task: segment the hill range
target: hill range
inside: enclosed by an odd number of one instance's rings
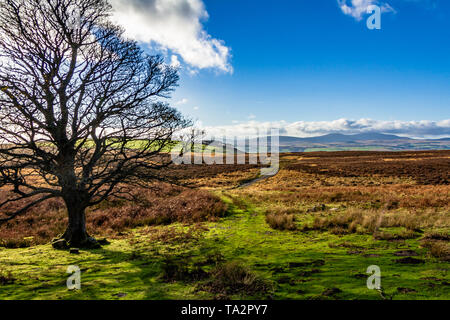
[[[303,152],[326,151],[397,151],[420,150],[450,150],[450,138],[434,139],[416,139],[389,134],[375,133],[365,133],[350,135],[335,133],[320,136],[303,138],[288,136],[279,136],[280,152]],[[268,143],[270,146],[270,137]]]

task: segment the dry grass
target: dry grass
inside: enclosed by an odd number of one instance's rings
[[[165,228],[161,228],[154,226],[149,226],[142,229],[141,233],[146,235],[147,239],[152,242],[162,242],[167,244],[171,244],[188,243],[194,240],[198,240],[205,231],[209,229],[200,223],[197,223],[188,228],[180,228],[176,226],[169,226]],[[134,242],[133,238],[130,242]]]
[[[426,240],[422,242],[422,246],[428,249],[429,249],[429,254],[433,257],[446,261],[450,261],[450,245],[448,242],[444,241],[438,241]]]
[[[360,177],[377,175],[385,177],[397,177],[410,178],[414,180],[419,184],[428,185],[448,185],[450,182],[450,150],[445,151],[421,152],[354,152],[315,153],[303,154],[302,161],[287,164],[287,169],[321,175],[331,177]]]
[[[198,165],[184,165],[172,166],[168,175],[197,188],[233,188],[238,186],[245,182],[258,176],[260,169],[258,165],[251,165],[247,164],[241,165],[229,165],[225,164],[219,165],[196,164]]]
[[[432,231],[430,232],[426,232],[424,238],[426,240],[437,240],[446,241],[450,241],[450,235],[449,233],[445,233],[441,231]]]
[[[169,224],[174,222],[193,223],[204,221],[215,221],[226,214],[227,207],[219,198],[204,190],[193,190],[165,185],[160,185],[158,189],[138,189],[134,191],[139,197],[139,202],[119,200],[105,201],[97,207],[87,210],[87,228],[89,233],[96,236],[107,236],[114,237],[119,235],[125,230],[139,226]],[[52,199],[32,208],[29,212],[6,224],[0,226],[0,246],[12,248],[19,247],[25,247],[36,244],[47,243],[54,237],[63,232],[67,224],[66,210],[62,200]],[[8,196],[4,191],[2,197]]]
[[[210,279],[206,284],[202,285],[200,289],[210,292],[224,298],[228,298],[232,295],[241,294],[247,296],[255,296],[265,294],[267,294],[272,288],[271,284],[267,281],[254,273],[248,267],[236,262],[231,262],[219,265],[210,272]]]
[[[383,210],[372,210],[350,209],[345,212],[325,217],[316,217],[312,225],[304,229],[325,230],[335,228],[339,228],[345,230],[349,233],[374,233],[375,237],[381,239],[390,237],[388,235],[377,231],[381,228],[403,227],[407,229],[403,235],[403,238],[409,238],[414,236],[413,231],[428,228],[441,228],[450,226],[450,217],[447,213],[431,209],[425,210],[420,210],[400,211],[394,212]]]
[[[399,182],[375,185],[365,185],[364,181],[353,182],[353,178],[329,178],[321,180],[306,174],[284,170],[281,170],[278,175],[258,184],[252,186],[247,194],[253,198],[266,202],[268,192],[272,193],[270,200],[282,201],[284,204],[289,202],[296,203],[302,202],[313,204],[319,203],[322,204],[345,204],[370,208],[386,208],[391,210],[398,208],[445,208],[450,211],[450,186],[446,185],[414,185],[407,182],[403,183]]]
[[[450,233],[446,233],[441,231],[434,231],[430,232],[426,232],[421,242],[422,247],[429,249],[429,254],[433,257],[438,258],[445,261],[450,261]]]
[[[450,151],[437,151],[435,152],[401,152],[397,153],[375,152],[344,152],[289,154],[281,155],[281,170],[277,175],[268,179],[255,184],[241,194],[255,202],[283,208],[287,210],[301,211],[301,207],[326,204],[328,205],[366,209],[378,209],[395,210],[402,209],[415,210],[435,208],[450,213],[450,187],[447,182],[450,169]]]
[[[407,229],[406,230],[402,230],[398,233],[394,233],[383,231],[376,231],[373,235],[374,239],[379,240],[386,240],[391,241],[398,240],[415,239],[421,236],[413,230]]]
[[[67,215],[65,212],[65,207],[63,201],[59,199],[50,199],[32,208],[28,212],[5,224],[0,226],[0,246],[10,248],[27,247],[31,245],[45,243],[57,235],[63,232],[67,222]],[[0,198],[3,199],[8,196],[7,192],[1,191]],[[24,203],[21,203],[16,206],[18,207]]]
[[[278,230],[296,230],[297,228],[296,224],[295,223],[295,215],[291,214],[282,214],[270,213],[266,215],[266,221],[270,226],[272,228]]]
[[[281,169],[278,175],[253,185],[247,189],[236,191],[237,195],[264,208],[271,213],[268,223],[276,227],[285,215],[295,215],[304,225],[303,230],[312,229],[330,231],[335,234],[360,233],[369,233],[380,239],[387,239],[416,237],[416,230],[430,231],[450,228],[450,186],[444,182],[447,176],[444,169],[449,166],[449,152],[396,153],[344,153],[290,154],[281,157]],[[397,227],[407,229],[393,234],[379,229]],[[429,184],[419,184],[418,176],[428,180]],[[424,166],[409,168],[412,162]],[[354,166],[354,174],[350,173]]]
[[[123,205],[105,210],[100,209],[90,214],[87,220],[88,228],[99,230],[109,230],[113,232],[118,232],[130,228],[147,225],[166,225],[175,222],[194,223],[204,221],[217,221],[217,219],[225,215],[227,207],[219,198],[204,190],[184,190],[175,195],[169,197],[165,196],[161,197],[154,196],[151,191],[142,190],[141,195],[144,199],[142,203],[128,202]]]

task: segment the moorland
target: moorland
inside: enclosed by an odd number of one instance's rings
[[[183,186],[157,182],[150,188],[136,188],[133,199],[108,199],[87,211],[88,232],[105,243],[100,249],[81,250],[77,253],[52,248],[49,241],[64,230],[67,220],[63,202],[55,199],[44,202],[18,218],[0,227],[0,299],[322,299],[450,299],[450,293],[450,185],[450,151],[420,151],[386,152],[350,151],[343,152],[281,153],[280,170],[276,176],[259,179],[260,168],[255,165],[182,165],[171,169]],[[81,272],[81,290],[68,290],[66,286],[68,265],[80,266]],[[380,266],[381,274],[381,290],[368,290],[366,283],[369,276],[365,271],[372,265]],[[10,190],[1,189],[0,198],[8,197]]]

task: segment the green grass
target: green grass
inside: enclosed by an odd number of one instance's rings
[[[325,232],[278,231],[270,228],[265,221],[264,209],[241,200],[235,205],[229,195],[222,198],[230,204],[230,215],[216,223],[204,223],[208,230],[202,231],[196,226],[184,226],[179,224],[133,230],[125,239],[115,240],[98,250],[82,251],[78,256],[64,251],[57,251],[46,245],[22,249],[0,249],[0,273],[6,274],[10,272],[15,281],[11,284],[0,285],[0,299],[212,299],[215,295],[198,289],[203,280],[195,281],[187,279],[168,282],[162,277],[168,260],[175,261],[189,270],[201,268],[207,273],[221,261],[237,261],[247,266],[256,274],[273,284],[273,291],[259,296],[248,296],[243,292],[230,298],[319,299],[381,299],[379,293],[366,287],[367,276],[366,270],[369,265],[378,265],[381,269],[381,283],[387,294],[395,294],[393,299],[450,299],[449,264],[429,257],[416,239],[399,242],[374,240],[372,236],[354,234],[338,236]],[[78,265],[81,269],[81,291],[69,291],[66,287],[68,265]],[[415,250],[420,256],[414,257],[425,260],[424,264],[406,265],[395,262],[401,258],[394,255],[397,250]],[[169,230],[176,234],[181,236],[168,241],[158,241],[151,235]],[[342,291],[330,297],[322,294],[328,288],[338,288]],[[416,293],[399,293],[397,288],[415,289]],[[183,236],[189,229],[196,230],[196,236],[190,237]],[[221,259],[210,259],[219,255]]]

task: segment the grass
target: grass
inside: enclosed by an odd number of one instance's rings
[[[66,251],[55,251],[47,243],[14,249],[0,248],[0,299],[355,299],[450,299],[449,253],[450,219],[448,198],[449,186],[445,184],[427,185],[418,184],[413,177],[401,175],[360,175],[355,177],[330,175],[287,168],[292,165],[303,164],[303,154],[282,156],[282,169],[277,176],[257,182],[246,188],[229,188],[256,173],[252,170],[218,172],[209,176],[204,174],[196,182],[207,187],[216,199],[221,199],[219,207],[227,211],[210,218],[202,214],[200,219],[174,219],[162,225],[147,222],[121,229],[122,236],[111,236],[120,231],[113,228],[108,238],[111,243],[99,249],[72,254]],[[81,270],[81,291],[69,291],[66,287],[68,265],[78,265]],[[381,270],[382,293],[367,288],[367,267],[377,265]],[[107,203],[97,210],[106,215],[111,210],[134,211],[120,203]],[[186,195],[177,200],[178,192],[171,201],[180,209],[182,201],[193,198],[196,203],[212,197]],[[200,206],[186,205],[194,210],[176,211],[182,216],[190,216]],[[310,164],[314,160],[310,157],[305,161]],[[216,201],[211,201],[212,208],[216,208]],[[318,156],[317,164],[324,160]]]
[[[229,195],[225,198],[233,215],[216,222],[205,223],[202,228],[177,224],[169,226],[146,227],[135,229],[127,239],[112,240],[110,244],[101,249],[81,252],[79,256],[63,251],[54,251],[48,244],[22,249],[0,249],[0,264],[4,272],[16,281],[1,286],[0,299],[202,299],[221,298],[224,293],[234,298],[315,299],[380,299],[378,292],[366,289],[366,268],[374,264],[380,266],[382,273],[382,284],[387,294],[395,294],[395,299],[449,299],[448,263],[427,255],[427,248],[421,247],[420,239],[408,239],[400,242],[374,239],[371,235],[351,234],[339,236],[326,232],[313,231],[305,232],[278,232],[266,224],[264,211],[248,203],[244,210],[234,206]],[[216,269],[223,262],[244,265],[250,281],[258,278],[256,287],[264,290],[247,289],[236,292],[230,284],[221,285],[214,282],[219,271],[227,274],[227,269]],[[79,265],[82,273],[82,290],[69,292],[64,285],[67,278],[66,270],[69,265]],[[395,253],[402,250],[411,250],[419,254],[415,258],[423,259],[426,263],[414,265],[396,263],[399,258]],[[176,260],[181,267],[177,276],[168,276],[167,264]],[[339,288],[339,292],[331,296],[322,294],[331,288]],[[414,293],[408,291],[398,292],[397,288],[415,289]],[[205,274],[197,278],[193,275]]]
[[[266,215],[266,221],[273,229],[280,230],[296,230],[297,228],[296,224],[295,223],[295,215],[291,214],[280,214],[270,213]]]

